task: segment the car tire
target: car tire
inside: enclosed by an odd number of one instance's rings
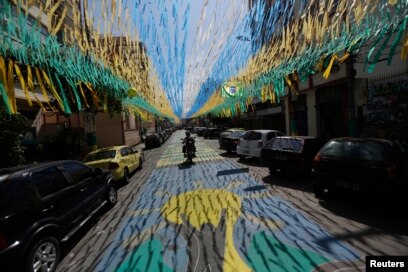
[[[141,157],[139,157],[139,167],[138,168],[139,170],[142,169],[143,161]]]
[[[275,167],[268,167],[269,169],[269,173],[271,174],[275,174],[277,170]]]
[[[243,161],[244,159],[245,161],[245,156],[240,155],[239,158],[239,160]]]
[[[127,167],[124,169],[124,173],[123,180],[126,184],[128,184],[130,180],[129,173],[129,169]]]
[[[327,198],[327,192],[325,192],[325,188],[323,186],[319,185],[313,185],[313,190],[315,197],[316,198],[322,200],[328,199]]]
[[[116,187],[110,184],[109,186],[108,184],[108,189],[106,199],[108,208],[111,208],[115,206],[117,202],[118,198],[118,195]]]
[[[55,271],[60,257],[60,246],[58,241],[55,237],[49,236],[51,237],[44,237],[40,239],[35,242],[29,247],[26,261],[25,265],[26,267],[26,271],[32,272],[37,271],[48,271],[52,272]],[[40,270],[37,269],[40,268]]]

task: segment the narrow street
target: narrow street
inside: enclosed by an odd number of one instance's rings
[[[134,173],[128,185],[119,184],[119,201],[113,209],[100,214],[69,242],[63,245],[63,259],[56,271],[309,271],[323,269],[327,271],[352,271],[365,270],[365,255],[408,255],[408,225],[406,217],[398,208],[386,202],[374,203],[367,200],[352,200],[337,196],[325,202],[319,202],[314,198],[308,178],[280,173],[269,175],[268,169],[255,160],[247,159],[241,163],[235,154],[228,154],[218,148],[218,139],[205,140],[201,137],[196,138],[197,155],[193,165],[186,164],[181,149],[181,140],[185,131],[179,130],[160,148],[145,150],[145,161],[142,169]]]

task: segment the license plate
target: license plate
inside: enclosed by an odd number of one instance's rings
[[[286,155],[275,155],[275,159],[280,160],[287,160],[287,159]]]
[[[336,182],[336,186],[357,191],[359,190],[359,184],[355,183],[340,181],[342,180],[337,180]]]
[[[250,153],[250,151],[249,150],[245,150],[244,149],[243,154],[245,154],[249,155]]]

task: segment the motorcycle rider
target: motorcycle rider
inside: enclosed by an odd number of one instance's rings
[[[186,137],[184,138],[182,143],[183,143],[182,151],[184,155],[184,157],[187,157],[186,150],[188,140],[191,140],[193,142],[194,152],[196,152],[196,149],[194,143],[195,141],[193,137],[191,137],[191,135],[190,131],[186,131],[186,134],[185,132]]]

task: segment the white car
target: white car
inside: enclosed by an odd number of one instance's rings
[[[275,137],[280,136],[284,136],[284,133],[276,130],[250,130],[245,132],[241,138],[237,148],[236,152],[240,159],[245,159],[245,157],[251,157],[260,158],[261,154],[261,149],[267,144]]]

